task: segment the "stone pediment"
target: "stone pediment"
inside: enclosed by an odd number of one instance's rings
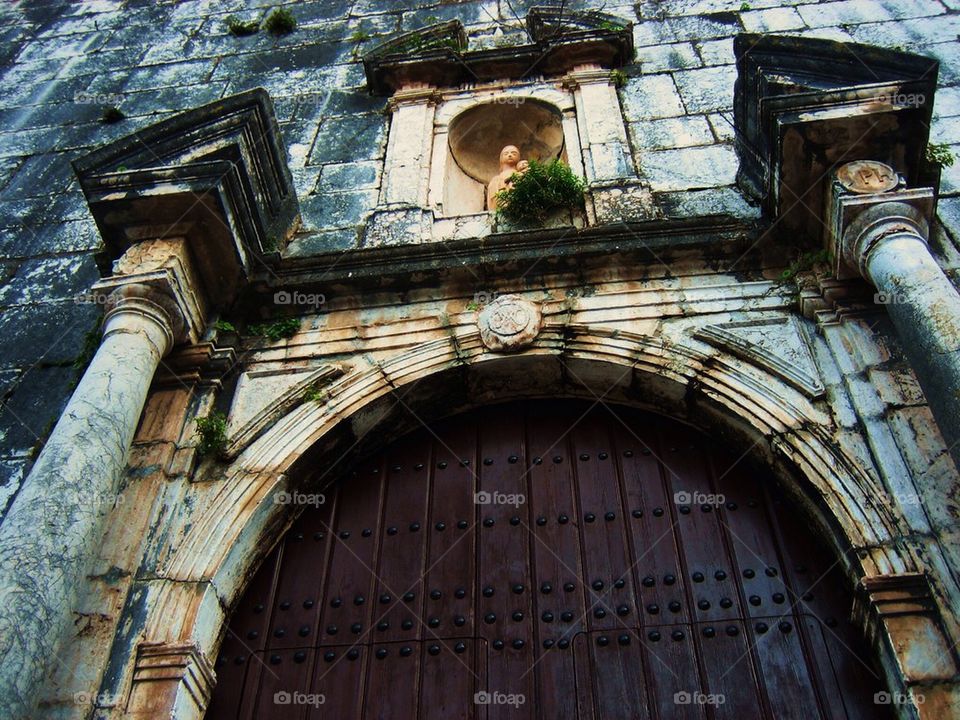
[[[812,399],[820,397],[825,391],[810,348],[795,320],[787,317],[777,317],[739,322],[721,323],[706,326],[697,330],[694,337],[765,369],[786,382]]]
[[[287,413],[296,405],[310,400],[309,391],[317,391],[344,373],[340,367],[332,365],[323,365],[319,367],[297,367],[246,371],[240,376],[229,415],[226,431],[228,443],[224,453],[226,457],[234,457],[278,419]]]
[[[533,40],[530,44],[473,51],[467,51],[467,38],[461,23],[455,20],[428,26],[402,34],[374,48],[363,57],[368,87],[375,95],[390,95],[406,85],[424,84],[436,87],[454,87],[469,83],[518,79],[535,76],[558,76],[569,72],[579,65],[596,64],[606,68],[615,68],[631,62],[634,53],[632,23],[605,13],[560,11],[556,8],[533,7],[527,17],[528,33]]]
[[[101,259],[101,271],[108,275],[108,265],[138,240],[180,236],[186,238],[214,297],[227,303],[255,267],[282,248],[299,219],[299,207],[270,98],[264,89],[257,88],[193,109],[137,131],[74,161],[73,165],[108,252]]]
[[[820,39],[767,35],[742,34],[734,38],[738,72],[734,106],[738,153],[741,163],[740,182],[746,192],[760,200],[771,217],[780,218],[779,227],[787,238],[801,233],[815,239],[821,236],[827,182],[830,170],[851,160],[872,159],[891,165],[911,187],[922,184],[929,171],[924,158],[929,133],[938,68],[938,62],[912,53]]]

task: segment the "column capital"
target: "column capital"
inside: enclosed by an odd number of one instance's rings
[[[934,204],[934,192],[932,188],[903,189],[894,171],[882,163],[858,161],[841,167],[832,175],[827,206],[827,248],[834,258],[834,274],[837,279],[843,280],[860,277],[870,280],[867,271],[867,260],[871,253],[888,238],[909,236],[924,244],[927,240]],[[861,183],[857,180],[865,173],[877,181],[872,183],[868,177]]]
[[[603,68],[597,64],[578,65],[562,78],[564,88],[575,90],[582,85],[599,83],[613,85],[614,82],[611,76],[611,71]]]
[[[213,667],[205,655],[194,642],[143,642],[138,647],[129,700],[125,710],[125,716],[133,718],[154,718],[162,714],[182,718],[201,718],[208,706],[215,682]]]
[[[428,84],[418,83],[414,83],[403,87],[395,92],[388,100],[388,106],[391,112],[395,112],[400,107],[405,105],[428,104],[436,104],[440,102],[441,97],[436,87]]]
[[[157,320],[161,314],[166,317],[166,331],[170,338],[167,349],[180,342],[196,343],[205,330],[206,301],[192,263],[186,241],[181,238],[142,241],[132,246],[112,265],[114,274],[96,283],[92,290],[107,296],[105,331],[109,329],[109,321],[121,313],[132,311]]]

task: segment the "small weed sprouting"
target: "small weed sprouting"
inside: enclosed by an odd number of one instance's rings
[[[219,454],[226,446],[226,417],[223,412],[215,411],[205,418],[197,418],[196,423],[196,429],[200,439],[197,449],[201,455]]]
[[[105,108],[101,117],[101,122],[108,124],[112,124],[120,121],[126,118],[125,114],[116,106],[111,105]]]
[[[793,263],[780,274],[780,281],[785,282],[794,279],[797,274],[811,269],[816,265],[823,263],[827,263],[832,264],[832,256],[828,250],[825,249],[814,252],[808,252],[803,254]]]
[[[751,8],[750,4],[746,2],[742,2],[739,9],[742,12],[746,12],[751,10]]]
[[[361,43],[366,41],[372,38],[372,35],[368,33],[364,30],[358,28],[349,36],[348,41],[352,43]]]
[[[570,167],[557,158],[547,164],[532,160],[526,173],[513,175],[513,186],[497,193],[498,203],[497,214],[512,222],[519,224],[542,223],[551,211],[562,209],[575,210],[584,207],[585,180],[574,174]]]
[[[230,14],[225,20],[228,30],[233,35],[239,37],[252,35],[257,33],[260,28],[260,23],[256,20],[243,21]]]
[[[621,88],[625,86],[627,82],[628,76],[621,70],[617,69],[610,72],[610,78],[613,83],[617,88]]]
[[[263,250],[265,252],[276,252],[279,248],[279,243],[277,237],[274,235],[268,235],[264,240],[262,244]]]
[[[222,320],[217,320],[214,324],[215,329],[221,332],[236,332],[236,329],[234,325],[228,321],[220,319]]]
[[[268,323],[264,323],[252,325],[248,328],[251,334],[264,336],[273,341],[277,341],[281,339],[287,339],[294,336],[300,330],[300,321],[296,318],[288,318]]]
[[[304,402],[324,402],[329,399],[328,393],[319,386],[314,385],[309,388],[304,395]]]
[[[271,34],[277,36],[289,34],[296,29],[297,25],[296,20],[290,11],[285,8],[275,8],[264,20],[263,27]]]
[[[955,159],[953,154],[950,149],[949,145],[945,143],[937,144],[931,143],[927,145],[925,155],[926,161],[937,164],[943,167],[951,167],[954,163]]]

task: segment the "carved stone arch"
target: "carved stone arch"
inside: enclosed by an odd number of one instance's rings
[[[424,344],[389,359],[343,376],[329,386],[329,401],[306,402],[289,411],[249,445],[216,478],[197,477],[206,490],[181,534],[170,537],[158,561],[159,586],[142,625],[146,640],[190,644],[210,658],[217,652],[230,611],[262,559],[296,518],[290,507],[275,502],[279,493],[310,488],[307,468],[324,467],[358,444],[376,450],[418,424],[501,400],[529,397],[576,397],[606,400],[668,415],[715,435],[731,437],[739,448],[760,456],[776,471],[841,556],[848,576],[914,576],[919,566],[910,553],[896,548],[897,512],[881,502],[866,502],[877,482],[832,441],[816,408],[804,398],[774,403],[770,394],[758,391],[767,370],[745,371],[689,344],[669,343],[661,338],[580,326],[545,328],[531,349],[508,357],[486,351],[476,330]],[[184,617],[172,638],[169,617]],[[782,382],[767,372],[765,384]]]

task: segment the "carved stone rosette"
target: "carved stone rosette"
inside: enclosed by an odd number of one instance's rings
[[[507,352],[518,351],[532,344],[540,332],[542,321],[542,313],[539,305],[514,294],[500,296],[486,306],[479,314],[477,322],[482,342],[490,350],[496,352]]]

